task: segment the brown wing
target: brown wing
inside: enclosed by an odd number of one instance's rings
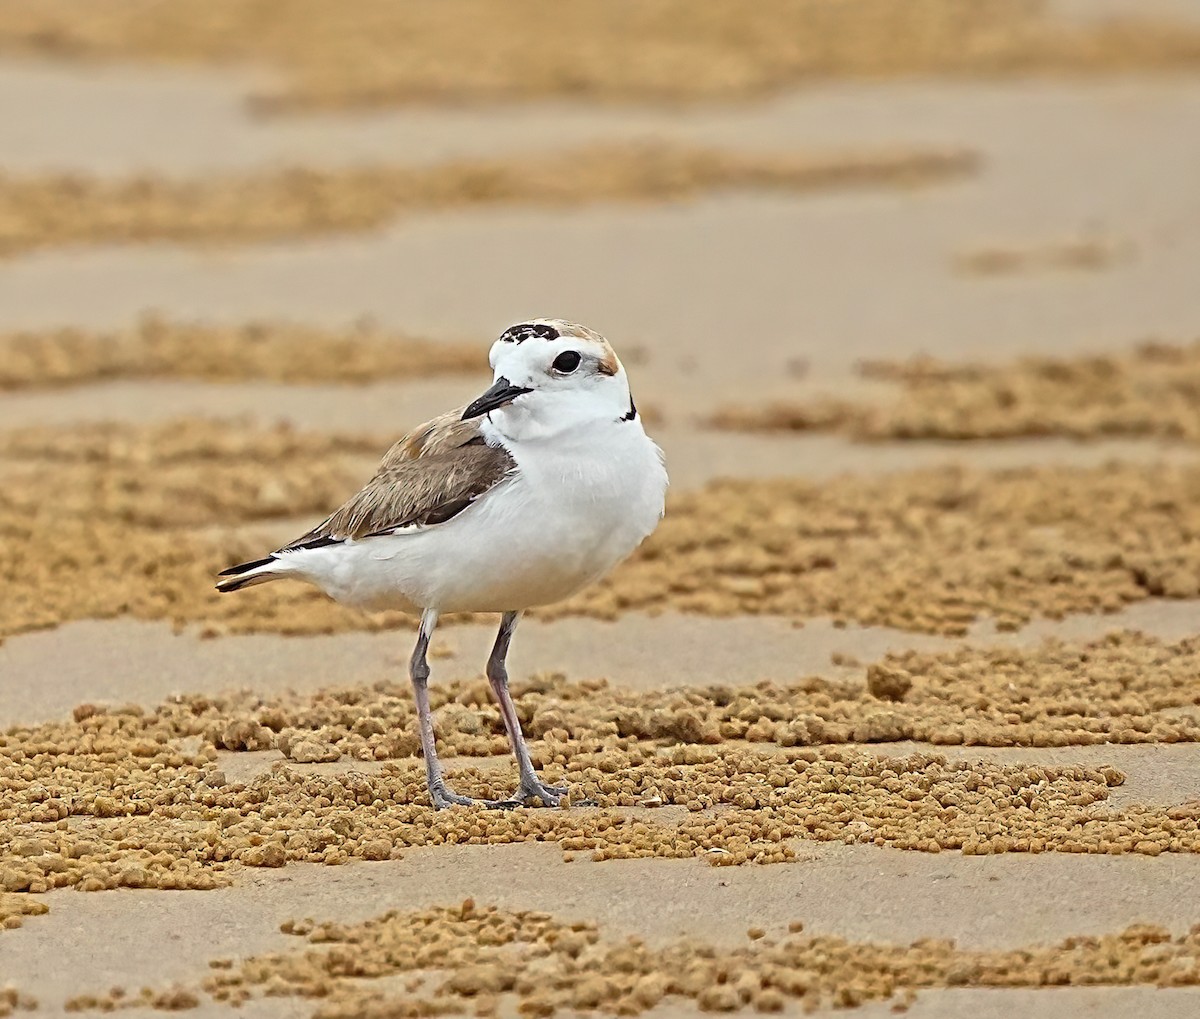
[[[465,406],[434,418],[409,432],[395,443],[384,456],[380,465],[380,471],[400,462],[451,451],[470,444],[484,444],[480,429],[482,418],[461,420]]]
[[[505,449],[485,444],[477,420],[462,421],[460,410],[437,417],[404,436],[385,454],[374,477],[354,496],[318,526],[279,552],[387,533],[411,525],[433,525],[451,519],[513,472],[516,463]]]

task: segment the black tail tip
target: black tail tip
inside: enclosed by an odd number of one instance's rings
[[[238,564],[221,571],[217,576],[224,577],[237,576],[266,565],[274,560],[275,556],[269,556],[259,560]]]
[[[215,585],[218,591],[224,593],[234,592],[246,586],[263,582],[272,576],[255,572],[260,568],[268,565],[276,561],[276,556],[269,556],[259,560],[238,564],[222,571],[217,575],[221,578]]]

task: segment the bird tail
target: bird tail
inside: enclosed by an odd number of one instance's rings
[[[280,560],[273,555],[260,560],[239,564],[222,571],[216,584],[216,589],[223,593],[231,592],[273,580],[283,576],[287,571],[280,568]]]

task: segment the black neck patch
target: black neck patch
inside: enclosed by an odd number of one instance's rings
[[[546,340],[554,340],[559,338],[560,334],[555,327],[542,323],[522,323],[510,327],[499,337],[500,341],[519,344],[530,338],[534,337]]]
[[[636,419],[638,413],[633,399],[631,394],[629,411],[618,420],[622,421],[631,421]]]

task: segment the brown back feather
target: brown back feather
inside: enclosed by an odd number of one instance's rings
[[[451,519],[512,473],[516,463],[504,448],[489,446],[483,441],[478,420],[461,421],[461,410],[437,417],[404,436],[386,452],[374,476],[360,491],[313,530],[279,551],[348,538],[361,538],[412,525],[432,525]]]
[[[381,471],[397,463],[454,450],[475,441],[483,441],[480,429],[481,419],[473,418],[465,421],[460,419],[465,407],[436,417],[409,432],[395,443],[384,456],[380,465]]]

